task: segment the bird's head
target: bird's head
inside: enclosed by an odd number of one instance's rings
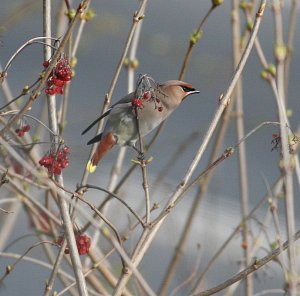
[[[176,80],[170,80],[163,83],[159,84],[160,89],[162,93],[162,100],[164,96],[165,97],[164,101],[172,105],[174,104],[175,106],[178,105],[189,95],[199,93],[199,91],[194,88],[191,84],[182,81]]]

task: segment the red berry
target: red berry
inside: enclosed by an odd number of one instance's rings
[[[64,89],[61,87],[57,87],[56,89],[56,93],[59,94],[63,94],[64,93]]]
[[[156,102],[159,103],[160,103],[160,99],[158,98],[156,98]]]
[[[84,236],[80,236],[78,240],[77,241],[78,244],[83,245],[85,244],[85,241]]]
[[[53,159],[51,155],[46,155],[44,156],[43,156],[41,160],[39,162],[41,166],[48,167],[52,165]]]
[[[246,250],[248,247],[248,245],[246,241],[243,241],[241,244],[242,249]]]
[[[67,82],[71,80],[72,78],[70,74],[66,75],[63,77],[64,82]]]
[[[19,130],[19,132],[17,133],[19,137],[23,137],[25,133],[23,130]]]
[[[64,86],[65,82],[64,81],[57,78],[53,78],[53,82],[55,86],[60,87]]]
[[[24,125],[22,129],[24,132],[28,132],[30,129],[30,125],[26,124],[27,125]]]
[[[131,102],[132,106],[140,108],[143,106],[143,103],[141,99],[133,99]]]
[[[64,241],[64,237],[63,236],[59,236],[56,241],[56,242],[59,246],[63,246],[62,245]]]
[[[62,149],[63,153],[65,154],[69,154],[69,147],[68,146],[64,146]]]
[[[88,247],[86,248],[90,248],[91,244],[91,240],[87,235],[85,238],[85,245]]]
[[[56,243],[60,246],[62,246],[64,241],[64,236],[59,236],[56,241]],[[69,254],[69,248],[67,245],[64,252],[65,254]]]
[[[61,151],[58,151],[57,156],[57,160],[61,161],[64,157],[64,155],[63,151],[59,150]]]
[[[158,111],[161,112],[163,111],[163,107],[158,107]]]
[[[91,242],[90,238],[87,235],[79,234],[76,237],[76,242],[79,254],[82,255],[87,254],[89,252],[89,248],[90,248]]]
[[[151,98],[151,93],[148,91],[144,93],[143,98],[143,99],[147,100]]]
[[[56,73],[58,78],[64,81],[69,81],[71,78],[71,70],[68,68],[61,68],[57,70]]]
[[[49,77],[47,81],[47,86],[49,87],[53,86],[54,82],[53,77]]]
[[[57,167],[54,167],[53,169],[53,173],[56,175],[60,175],[61,173],[61,169]],[[52,168],[51,171],[48,172],[52,173]]]
[[[67,159],[63,159],[61,163],[61,167],[62,169],[66,168],[69,164],[69,161]]]
[[[43,62],[43,66],[46,68],[49,66],[50,62],[46,60]]]
[[[54,95],[55,93],[55,89],[51,88],[47,88],[46,90],[45,88],[45,93],[48,95]]]
[[[85,235],[81,234],[77,234],[75,237],[76,239],[76,243],[78,251],[78,252],[80,255],[84,255],[88,253],[89,251],[91,241],[89,237]],[[64,242],[64,236],[59,236],[56,241],[56,243],[60,246],[62,246]],[[68,244],[65,250],[65,254],[69,254],[69,249]]]
[[[83,246],[79,248],[78,249],[80,255],[84,255],[84,254],[88,253],[88,249],[84,246]]]

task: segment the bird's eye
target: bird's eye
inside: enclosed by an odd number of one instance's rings
[[[190,88],[185,86],[181,86],[181,87],[185,93],[186,92],[195,91],[195,89],[194,88]]]

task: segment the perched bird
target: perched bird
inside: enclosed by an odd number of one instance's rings
[[[141,137],[143,137],[149,133],[168,117],[181,103],[188,95],[199,93],[199,91],[195,90],[191,84],[182,81],[174,80],[170,80],[163,83],[157,83],[156,81],[154,86],[145,85],[138,87],[136,91],[129,94],[119,101],[111,106],[105,113],[98,118],[88,127],[81,133],[84,134],[99,121],[108,115],[106,124],[102,133],[97,135],[86,144],[90,145],[96,142],[100,142],[97,148],[87,166],[87,169],[92,173],[94,172],[98,163],[109,150],[116,144],[123,146],[127,145],[132,147],[138,151],[135,145],[139,137],[138,132],[136,113],[138,113],[138,124]]]

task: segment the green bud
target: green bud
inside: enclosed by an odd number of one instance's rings
[[[248,31],[252,31],[253,27],[253,25],[254,25],[252,21],[248,21],[250,22],[247,22],[247,26],[246,26]]]
[[[157,209],[160,208],[160,204],[158,202],[154,202],[153,209]]]
[[[212,0],[212,5],[215,7],[223,4],[224,0]]]
[[[69,10],[64,14],[70,19],[68,20],[72,20],[75,16],[76,14],[76,10],[75,9],[71,9]]]
[[[84,17],[85,20],[88,21],[92,20],[96,15],[96,14],[94,10],[90,8],[85,14]]]
[[[242,0],[239,5],[240,7],[240,9],[245,10],[247,9],[248,5],[247,1],[246,0]]]
[[[250,10],[253,6],[253,4],[249,2],[246,1],[248,0],[241,0],[239,6],[241,10],[248,10],[248,9]]]
[[[274,49],[274,53],[277,61],[284,61],[286,57],[287,53],[287,48],[285,44],[281,43],[282,44],[276,44]]]
[[[139,62],[138,59],[134,58],[133,60],[128,59],[130,58],[125,58],[124,61],[124,65],[126,68],[131,67],[129,68],[135,69],[139,66]]]
[[[127,68],[129,65],[129,58],[125,58],[124,61],[124,66]]]
[[[275,241],[270,244],[271,250],[274,250],[278,248],[278,243]]]
[[[73,68],[76,66],[78,61],[76,57],[72,57],[70,60],[70,67]]]
[[[39,141],[40,139],[38,135],[32,135],[32,141],[35,143]]]
[[[28,94],[29,90],[29,86],[27,85],[26,84],[23,88],[22,92],[24,93],[22,94]]]
[[[104,226],[103,225],[102,230],[103,234],[107,237],[110,237],[110,232],[108,228]]]
[[[28,192],[30,188],[29,183],[25,182],[23,182],[22,185],[24,191],[27,192]]]
[[[233,154],[235,149],[233,147],[230,147],[226,148],[223,154],[227,157],[231,156]]]
[[[288,118],[292,117],[293,114],[293,110],[291,109],[287,109],[286,112],[286,114]]]
[[[245,43],[245,37],[243,34],[240,39],[240,48],[243,48]]]
[[[12,270],[13,272],[14,267],[11,265],[7,265],[6,268],[6,273],[9,274]]]
[[[193,45],[197,43],[202,36],[203,32],[201,31],[196,31],[196,30],[191,34],[190,41],[192,45],[193,43]]]
[[[260,72],[262,78],[266,80],[269,80],[269,74],[267,70],[262,70],[261,73]]]
[[[274,78],[276,75],[276,66],[272,63],[270,63],[268,68],[267,70]]]
[[[134,58],[134,59],[130,61],[130,66],[132,69],[136,69],[139,65],[139,63],[138,59]]]

